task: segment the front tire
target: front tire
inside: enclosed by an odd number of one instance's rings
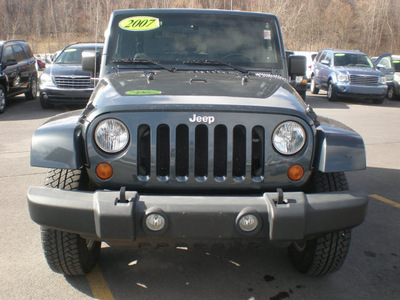
[[[398,97],[397,96],[395,92],[395,88],[392,86],[388,88],[387,94],[387,98],[390,100],[394,100]]]
[[[6,93],[4,88],[1,84],[0,86],[0,113],[3,113],[5,111],[6,105]]]
[[[55,272],[63,274],[76,276],[83,275],[91,271],[95,265],[99,257],[101,248],[101,242],[83,238],[78,234],[61,231],[44,227],[41,227],[42,248],[49,267]],[[68,190],[82,190],[87,188],[87,176],[83,171],[78,170],[53,169],[49,171],[45,181],[45,185],[52,188],[58,188]]]
[[[319,90],[316,86],[316,83],[315,76],[312,76],[310,86],[310,90],[312,94],[318,94]]]
[[[295,268],[302,273],[314,276],[320,276],[337,271],[343,264],[346,258],[350,246],[351,234],[351,229],[344,229],[319,236],[312,239],[299,242],[295,242],[290,245],[288,249],[289,256]],[[308,192],[320,193],[334,191],[339,191],[348,190],[348,185],[344,172],[324,173],[317,171],[312,176],[309,183]]]
[[[29,90],[25,95],[26,100],[32,100],[36,99],[38,88],[38,82],[37,77],[38,76],[34,75],[31,77]]]
[[[329,82],[328,85],[327,95],[328,101],[332,101],[331,102],[336,100],[337,98],[335,89],[331,82]]]

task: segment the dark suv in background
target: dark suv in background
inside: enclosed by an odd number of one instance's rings
[[[50,108],[56,104],[82,105],[86,105],[90,97],[95,85],[95,79],[88,73],[83,71],[81,63],[83,52],[89,50],[97,50],[101,56],[103,45],[98,43],[77,43],[66,47],[62,51],[56,58],[53,63],[46,68],[40,77],[40,103],[43,108]]]
[[[334,101],[339,97],[370,99],[375,103],[382,103],[386,94],[387,89],[385,77],[383,73],[375,69],[371,59],[365,54],[358,51],[337,50],[327,49],[320,52],[315,59],[314,70],[312,74],[310,87],[311,93],[316,94],[322,89],[327,91],[327,96],[329,101]]]
[[[36,98],[37,90],[37,76],[36,61],[28,44],[22,40],[12,40],[8,41],[0,41],[0,113],[4,112],[6,105],[6,101],[11,97],[24,93],[27,100],[32,100]]]

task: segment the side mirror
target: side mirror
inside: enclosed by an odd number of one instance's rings
[[[321,64],[329,66],[329,64],[330,64],[328,60],[323,60],[322,59]]]
[[[385,66],[381,64],[379,64],[375,66],[378,68],[376,69],[380,70],[385,69]]]
[[[306,58],[305,56],[295,55],[290,55],[288,59],[288,72],[290,77],[295,76],[305,76],[306,74]]]
[[[86,50],[82,52],[82,68],[84,72],[88,72],[89,73],[94,77],[96,77],[94,75],[98,73],[100,70],[101,56],[100,52],[92,50]]]

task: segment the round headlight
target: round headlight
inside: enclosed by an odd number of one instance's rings
[[[273,134],[272,140],[274,148],[280,153],[286,155],[291,155],[296,153],[301,150],[305,143],[306,137],[305,130],[301,125],[296,122],[290,121],[286,121],[288,122],[281,123],[275,130]]]
[[[337,76],[337,80],[341,82],[348,82],[349,80],[349,76],[347,74],[343,74],[341,73]]]
[[[107,119],[100,122],[97,126],[95,132],[95,141],[98,147],[105,152],[110,153],[117,153],[125,148],[129,141],[129,133],[127,127],[120,121],[116,119]]]

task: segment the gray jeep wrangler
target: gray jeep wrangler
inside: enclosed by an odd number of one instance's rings
[[[28,192],[28,205],[31,218],[40,225],[44,252],[51,270],[68,275],[81,275],[90,271],[99,257],[102,241],[112,246],[149,244],[190,245],[197,242],[230,244],[275,241],[288,243],[290,259],[300,272],[319,276],[338,270],[344,261],[349,248],[351,228],[363,222],[367,207],[367,198],[349,193],[344,171],[365,169],[366,163],[364,143],[357,133],[340,123],[317,116],[289,83],[290,75],[306,72],[303,64],[293,55],[286,60],[282,36],[277,18],[268,14],[244,12],[197,10],[121,10],[113,13],[105,37],[105,45],[101,60],[98,53],[84,51],[82,61],[85,70],[100,74],[100,80],[85,109],[55,116],[35,131],[32,141],[31,166],[50,168],[44,187],[31,187]]]

